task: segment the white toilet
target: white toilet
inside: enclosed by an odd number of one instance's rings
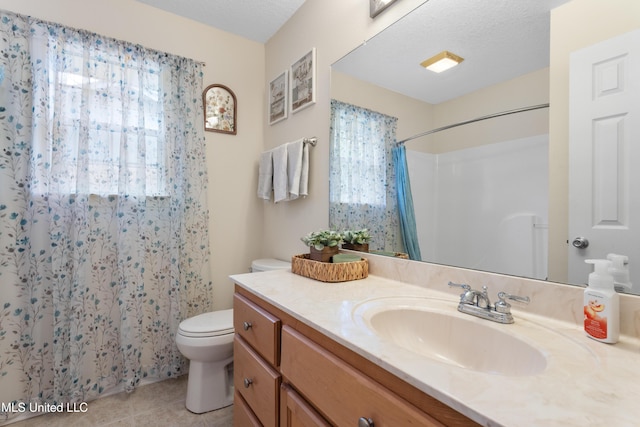
[[[291,269],[291,262],[282,261],[277,259],[265,258],[267,259],[258,259],[253,261],[251,265],[251,272],[260,272],[273,270],[286,269]]]
[[[233,309],[204,313],[187,319],[181,322],[176,337],[176,344],[181,353],[190,360],[186,402],[186,408],[190,411],[196,413],[203,413],[231,405],[233,401],[233,382],[232,373],[234,328],[233,327]]]
[[[231,405],[233,401],[233,340],[234,336],[233,319],[233,309],[205,313],[186,319],[180,323],[176,337],[176,344],[182,355],[190,360],[186,402],[185,407],[193,413],[204,413]],[[260,259],[252,262],[251,271],[255,272],[291,268],[291,263],[273,259]]]

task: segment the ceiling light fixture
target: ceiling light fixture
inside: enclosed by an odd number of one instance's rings
[[[438,73],[442,72],[455,66],[462,62],[464,59],[448,51],[442,51],[436,55],[422,62],[420,65],[431,71]]]

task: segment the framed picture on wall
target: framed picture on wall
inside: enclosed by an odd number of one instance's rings
[[[294,113],[316,103],[316,90],[315,86],[316,78],[316,49],[312,48],[311,50],[291,65],[290,72],[290,91],[291,112]]]
[[[268,107],[269,119],[269,124],[272,125],[287,118],[288,100],[288,72],[286,69],[284,72],[270,82],[269,87]]]
[[[234,92],[226,86],[219,84],[211,84],[203,92],[205,131],[218,132],[237,135],[237,101]]]

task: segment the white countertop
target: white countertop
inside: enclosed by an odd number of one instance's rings
[[[259,273],[232,275],[233,281],[302,322],[310,326],[479,423],[486,426],[607,426],[615,427],[640,425],[640,357],[637,340],[623,335],[615,346],[591,340],[577,325],[514,310],[515,324],[503,325],[457,312],[457,297],[453,295],[372,275],[362,280],[338,283],[324,283],[293,274],[289,269]],[[488,327],[500,328],[522,338],[546,354],[547,366],[543,372],[535,375],[511,376],[478,372],[435,360],[404,349],[371,333],[358,322],[357,313],[363,302],[374,299],[403,296],[424,298],[426,304],[450,307],[452,315],[467,316],[470,320],[486,323]]]

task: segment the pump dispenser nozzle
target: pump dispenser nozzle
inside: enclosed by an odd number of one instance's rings
[[[628,256],[610,253],[606,258],[612,262],[610,273],[614,279],[614,286],[617,291],[626,292],[630,292],[632,288],[632,284],[629,277],[628,260]]]
[[[614,289],[614,280],[609,270],[611,266],[611,261],[604,259],[587,259],[584,263],[593,264],[594,266],[594,271],[589,275],[588,286],[596,288],[607,288]]]

